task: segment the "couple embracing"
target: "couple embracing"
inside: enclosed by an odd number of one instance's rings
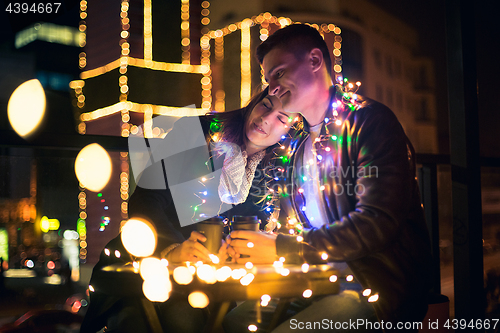
[[[427,311],[427,297],[430,287],[427,265],[430,261],[430,243],[415,175],[414,150],[393,112],[381,103],[356,95],[347,95],[332,81],[330,52],[317,30],[307,25],[293,24],[277,31],[257,48],[257,57],[262,66],[268,87],[253,99],[247,107],[235,111],[210,114],[196,119],[203,140],[211,147],[216,143],[228,143],[221,153],[209,153],[208,159],[194,149],[173,155],[177,166],[180,159],[190,170],[177,171],[175,178],[166,172],[171,164],[167,158],[151,174],[166,174],[162,190],[140,185],[158,180],[142,176],[129,204],[129,217],[141,217],[153,222],[159,233],[158,253],[172,262],[195,261],[209,261],[208,250],[197,240],[204,241],[204,236],[196,232],[196,225],[183,222],[182,216],[191,216],[201,220],[200,212],[181,212],[186,207],[193,209],[187,198],[183,206],[174,201],[173,188],[206,173],[207,164],[214,170],[220,170],[214,190],[218,195],[207,207],[227,207],[226,216],[241,215],[258,215],[265,231],[234,231],[226,241],[221,254],[229,256],[237,263],[272,263],[278,258],[303,254],[305,248],[327,253],[329,260],[354,276],[361,289],[369,289],[378,296],[378,302],[370,303],[355,290],[344,290],[339,294],[292,302],[287,319],[272,332],[286,332],[294,330],[290,323],[331,321],[338,322],[361,319],[370,322],[413,322],[421,322]],[[81,332],[95,332],[105,326],[111,331],[143,332],[147,327],[137,315],[135,300],[114,299],[93,296]],[[172,295],[170,299],[156,307],[164,330],[168,332],[202,332],[207,319],[205,310],[191,308],[186,300]],[[244,302],[226,314],[223,325],[226,332],[245,332],[256,308],[252,303]],[[294,216],[303,225],[302,242],[293,236],[276,232],[275,221],[285,222],[288,216]],[[187,133],[188,121],[184,118],[178,121],[166,138],[171,145],[198,140]],[[263,195],[267,196],[272,188],[273,204],[263,205]],[[264,313],[259,331],[265,332],[267,318]],[[118,236],[108,246],[122,248]],[[109,263],[102,257],[95,270]],[[287,158],[276,158],[285,151]],[[247,246],[249,240],[256,245],[251,248]],[[355,173],[337,171],[355,169]],[[279,177],[273,174],[277,169],[281,172]]]

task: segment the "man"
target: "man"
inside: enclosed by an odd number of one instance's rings
[[[364,289],[370,289],[372,295],[378,295],[378,301],[370,303],[362,296],[354,301],[343,293],[318,300],[278,327],[277,331],[289,331],[298,320],[330,319],[336,321],[369,319],[374,310],[383,329],[395,329],[398,322],[414,322],[423,320],[427,310],[426,296],[429,290],[428,264],[430,259],[430,244],[415,176],[414,150],[393,112],[380,103],[351,94],[345,94],[332,84],[331,61],[327,47],[317,30],[307,25],[293,24],[277,31],[258,47],[257,56],[263,68],[270,94],[279,97],[286,112],[300,112],[306,120],[305,131],[297,135],[290,146],[292,152],[283,178],[289,183],[282,187],[285,193],[281,221],[287,216],[295,216],[304,225],[303,242],[298,242],[295,236],[237,231],[232,233],[229,250],[237,262],[273,262],[276,258],[296,255],[303,252],[306,243],[318,251],[327,253],[330,261],[346,263]],[[231,326],[231,312],[226,320],[225,329]],[[353,330],[371,330],[367,326],[360,326]],[[256,245],[252,248],[247,248],[248,239]],[[243,254],[251,257],[240,258]]]

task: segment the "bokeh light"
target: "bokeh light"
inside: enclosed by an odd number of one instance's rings
[[[209,305],[209,300],[208,296],[204,293],[199,291],[196,291],[189,294],[188,299],[189,304],[194,308],[204,308]]]
[[[75,166],[75,173],[80,183],[86,188],[91,191],[98,192],[104,188],[110,179],[112,170],[112,165],[110,157],[104,148],[96,143],[88,145],[82,149],[76,157]]]
[[[169,278],[156,277],[154,278],[145,280],[143,283],[143,293],[147,299],[153,302],[165,302],[169,298],[172,287],[171,283]]]
[[[185,266],[179,266],[174,269],[173,273],[173,277],[176,282],[181,285],[186,285],[192,282],[193,280],[193,275],[189,269]]]
[[[144,220],[134,219],[129,219],[122,228],[121,233],[121,239],[124,246],[127,251],[134,256],[139,257],[147,257],[153,254],[156,248],[157,236],[155,228],[148,222]]]
[[[8,117],[11,125],[15,132],[22,137],[25,137],[32,133],[38,126],[42,120],[45,113],[46,101],[44,90],[40,82],[36,79],[33,79],[20,84],[12,94],[8,103]]]
[[[159,258],[152,257],[148,257],[141,260],[140,267],[140,274],[143,279],[146,280],[152,279],[160,277],[164,277],[169,278],[169,273],[168,268],[163,264]]]

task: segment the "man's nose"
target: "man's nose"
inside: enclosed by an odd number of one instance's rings
[[[270,80],[269,83],[269,95],[278,95],[279,89],[279,84],[277,80]]]

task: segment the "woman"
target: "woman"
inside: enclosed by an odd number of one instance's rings
[[[269,205],[263,204],[263,198],[268,194],[264,170],[273,164],[273,160],[279,147],[278,143],[289,131],[296,119],[283,112],[279,99],[268,94],[266,89],[251,100],[247,106],[238,110],[221,113],[211,113],[205,116],[198,117],[202,138],[208,145],[200,147],[200,136],[193,132],[193,117],[180,118],[165,138],[162,147],[175,147],[175,152],[156,152],[158,156],[168,156],[153,165],[143,173],[129,202],[129,216],[148,220],[156,227],[158,236],[157,257],[165,257],[171,262],[194,261],[209,261],[209,252],[199,241],[203,241],[205,237],[197,232],[195,222],[203,220],[203,209],[225,204],[233,207],[223,214],[229,219],[234,215],[256,215],[265,222],[269,214]],[[91,283],[96,290],[91,295],[91,303],[81,329],[82,333],[99,331],[103,326],[113,327],[119,331],[146,332],[147,327],[136,309],[138,303],[133,299],[120,299],[107,296],[97,288],[101,268],[118,261],[127,262],[131,260],[124,255],[117,259],[103,253],[93,272]],[[162,324],[167,331],[198,332],[204,327],[205,311],[191,308],[185,299],[173,297],[159,305]],[[217,204],[204,202],[196,193],[207,193],[194,188],[198,185],[207,186],[207,182],[215,184]],[[107,253],[126,253],[119,236],[106,245]],[[188,193],[179,203],[176,199],[178,188]],[[219,177],[206,177],[207,171],[222,170]],[[190,224],[182,223],[180,216],[192,216]],[[158,175],[165,175],[165,184],[158,185]],[[176,149],[181,145],[188,149]]]

